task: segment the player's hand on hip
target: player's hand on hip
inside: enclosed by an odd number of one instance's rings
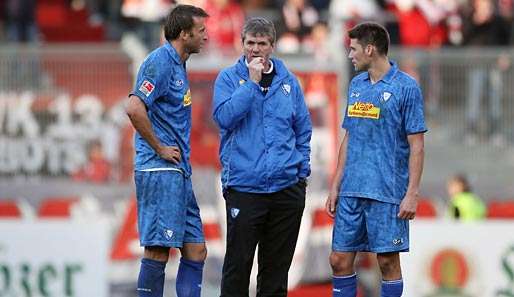
[[[257,57],[252,60],[248,65],[250,79],[256,83],[257,83],[258,85],[262,78],[262,73],[264,69],[264,59],[261,57]]]
[[[398,214],[398,218],[403,219],[411,220],[415,218],[418,202],[419,198],[419,194],[415,194],[407,193],[405,197],[403,199],[400,205],[399,213]]]
[[[179,163],[181,159],[180,149],[178,147],[174,146],[161,146],[159,149],[158,153],[160,157],[175,164]]]
[[[336,210],[336,206],[338,201],[338,197],[337,193],[330,192],[329,196],[327,198],[325,205],[325,209],[328,215],[332,218],[336,217],[335,216]]]

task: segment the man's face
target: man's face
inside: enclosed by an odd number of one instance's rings
[[[269,60],[274,48],[270,40],[270,37],[263,35],[253,36],[255,35],[246,34],[243,43],[243,52],[245,56],[248,63],[252,61],[255,58],[260,57],[264,59],[265,64],[269,63]]]
[[[369,67],[370,62],[370,58],[368,54],[366,52],[371,50],[367,47],[371,47],[371,45],[364,47],[359,43],[357,39],[351,39],[350,42],[350,49],[348,57],[350,58],[355,70],[358,71],[367,71]]]
[[[186,48],[188,53],[199,53],[202,48],[207,40],[207,33],[205,23],[205,17],[193,17],[194,25],[190,32],[188,34],[188,38],[186,42]]]

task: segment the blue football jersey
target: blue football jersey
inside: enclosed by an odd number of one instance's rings
[[[343,126],[349,134],[347,154],[339,195],[368,198],[390,203],[399,204],[406,193],[409,177],[408,167],[410,150],[407,136],[411,134],[427,132],[424,117],[423,97],[420,88],[414,79],[405,73],[399,70],[396,63],[391,62],[391,67],[387,74],[379,81],[373,84],[367,72],[361,73],[352,79],[348,92],[348,101],[345,111]]]
[[[158,168],[180,168],[186,175],[191,175],[190,156],[191,108],[192,101],[185,66],[176,51],[169,42],[149,54],[142,64],[139,70],[134,90],[131,94],[136,95],[145,103],[154,133],[163,145],[180,147],[181,155],[181,162],[177,165],[160,158],[151,146],[137,132],[135,136],[135,170],[140,170]]]

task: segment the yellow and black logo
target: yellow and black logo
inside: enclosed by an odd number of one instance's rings
[[[356,102],[352,105],[347,106],[349,107],[347,112],[349,117],[365,118],[374,119],[379,119],[380,115],[380,108],[376,107],[371,103],[360,102]]]
[[[191,97],[191,93],[189,88],[187,92],[184,96],[183,99],[183,106],[187,106],[191,105],[192,102]]]

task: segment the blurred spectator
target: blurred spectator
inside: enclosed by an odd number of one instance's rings
[[[491,0],[471,0],[471,11],[465,11],[464,20],[464,44],[472,46],[501,45],[508,45],[508,26],[505,20],[500,15],[495,12],[495,3]]]
[[[498,10],[501,17],[503,18],[507,25],[509,40],[509,45],[513,45],[514,43],[514,0],[498,0]]]
[[[346,33],[343,33],[363,21],[376,21],[383,24],[387,29],[390,35],[391,44],[397,44],[397,31],[396,17],[392,14],[386,13],[385,8],[385,0],[335,0],[330,2],[329,11],[329,16],[331,28],[331,32],[335,32],[332,34],[342,34],[340,42],[347,48],[350,42]],[[353,66],[350,71],[354,72]]]
[[[132,18],[135,22],[135,31],[144,43],[148,50],[152,50],[161,44],[163,33],[161,26],[161,22],[170,10],[173,4],[171,0],[123,0],[121,11],[122,15],[127,18]]]
[[[69,0],[69,4],[71,9],[79,11],[85,9],[86,9],[89,15],[88,22],[91,27],[104,26],[106,33],[106,37],[110,40],[120,40],[123,29],[121,14],[122,4],[123,0]]]
[[[318,12],[322,13],[327,10],[328,10],[329,7],[331,2],[337,1],[341,1],[339,0],[332,0],[334,1],[328,0],[311,0],[311,4]]]
[[[35,19],[36,5],[36,0],[7,0],[5,4],[6,6],[6,33],[8,41],[17,42],[36,42],[38,39],[38,30]]]
[[[275,49],[276,47],[277,52],[285,54],[292,54],[299,53],[301,50],[301,42],[298,37],[294,33],[290,32],[284,32],[279,38],[276,42],[276,44]]]
[[[109,181],[111,173],[111,166],[109,162],[104,155],[103,149],[101,144],[99,141],[95,141],[90,144],[89,151],[88,162],[81,168],[73,174],[73,179],[76,181],[83,181],[97,183],[104,183]]]
[[[177,4],[190,5],[196,6],[201,8],[204,9],[206,5],[206,1],[208,0],[176,0]]]
[[[446,42],[446,33],[444,24],[442,22],[446,16],[446,11],[433,0],[389,0],[388,9],[396,15],[399,24],[400,44],[406,46],[422,47],[433,46],[440,46]]]
[[[468,129],[467,140],[474,143],[481,132],[484,135],[492,135],[492,140],[496,143],[501,143],[502,136],[499,130],[502,113],[503,83],[503,74],[510,66],[510,58],[506,55],[500,55],[497,60],[495,67],[488,68],[487,65],[473,64],[474,66],[469,73],[468,78],[467,104],[466,111],[467,125]],[[508,44],[508,27],[505,21],[499,15],[495,13],[495,7],[492,0],[472,0],[472,4],[471,11],[464,18],[464,40],[463,44],[467,46],[504,46]],[[486,97],[485,112],[482,112],[481,104],[483,93],[487,93]],[[480,129],[480,119],[485,113],[485,131]],[[487,91],[487,83],[489,83],[489,88]]]
[[[241,47],[241,28],[243,27],[244,19],[244,14],[240,5],[233,0],[207,0],[205,8],[208,12],[210,16],[206,21],[206,25],[208,29],[209,40],[208,42],[211,49],[215,49],[225,54],[230,54],[239,52]]]
[[[473,193],[467,178],[463,175],[456,175],[449,179],[447,186],[447,190],[450,201],[450,217],[464,221],[470,221],[484,219],[486,214],[486,207],[479,197]]]
[[[344,21],[355,20],[355,22],[359,22],[365,20],[370,20],[377,19],[380,12],[380,8],[375,0],[335,0],[330,3],[329,12],[330,10],[330,16]]]
[[[304,40],[303,48],[305,52],[313,55],[315,60],[320,61],[327,61],[329,57],[329,46],[328,42],[329,34],[329,30],[327,24],[323,22],[317,22],[312,29],[310,36]]]
[[[261,10],[267,8],[269,8],[271,5],[272,0],[240,0],[241,6],[242,6],[244,11],[248,12],[252,10]]]
[[[301,45],[306,37],[310,35],[312,27],[319,21],[319,13],[309,4],[308,0],[286,0],[281,9],[281,19],[277,28],[277,32],[279,36],[277,43],[280,43],[282,37],[287,38],[288,44],[294,45],[299,44]],[[287,52],[293,52],[291,48],[282,48]]]
[[[104,10],[102,13],[102,18],[106,25],[107,34],[107,38],[111,40],[120,40],[123,32],[123,28],[122,24],[121,15],[122,0],[112,0],[104,2]],[[94,23],[94,18],[89,21]]]

